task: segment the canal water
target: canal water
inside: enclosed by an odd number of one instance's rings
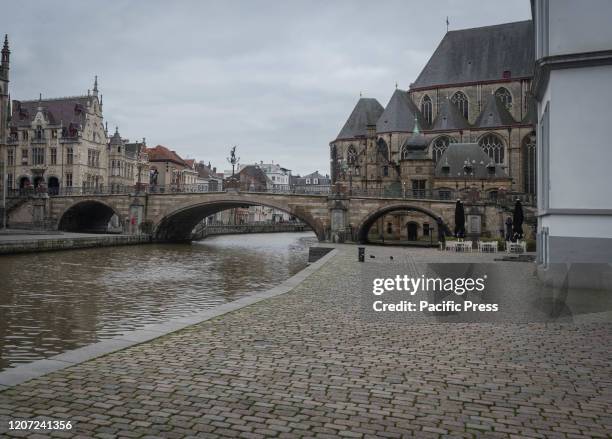
[[[317,241],[312,232],[215,236],[190,244],[159,244],[102,248],[5,256],[0,256],[0,370],[23,363],[47,357],[115,336],[150,323],[161,322],[238,299],[251,293],[268,289],[289,278],[307,265],[308,248]]]

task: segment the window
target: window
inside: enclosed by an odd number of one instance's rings
[[[512,107],[512,96],[508,90],[504,87],[499,87],[495,92],[495,96],[504,104],[506,108],[510,111]]]
[[[384,165],[386,166],[383,166],[383,176],[387,177],[388,175],[389,177],[389,171],[388,166]]]
[[[57,138],[57,130],[53,129],[55,130],[51,130],[51,135],[53,139]]]
[[[14,178],[12,173],[8,173],[7,176],[7,187],[8,189],[12,189],[14,184]]]
[[[305,185],[306,183],[307,185],[311,183],[309,182],[312,181],[308,178],[307,177],[306,181]]]
[[[51,148],[50,151],[50,164],[52,165],[56,165],[57,163],[57,148]]]
[[[44,148],[36,147],[32,149],[33,154],[32,155],[32,164],[35,165],[43,165],[45,162],[45,153]]]
[[[36,139],[43,139],[43,130],[41,126],[39,124],[36,129],[36,131],[35,135]]]
[[[451,197],[451,190],[449,189],[440,189],[439,192],[439,198],[442,200],[449,200]]]
[[[432,103],[431,98],[427,95],[425,95],[422,100],[421,105],[421,111],[424,117],[428,124],[432,124]]]
[[[354,147],[352,145],[348,147],[347,154],[347,163],[352,166],[356,165],[357,159],[357,153]]]
[[[523,159],[523,173],[524,193],[536,194],[537,163],[536,148],[536,139],[535,132],[534,132],[524,138],[523,143],[522,151]]]
[[[384,162],[389,160],[389,152],[387,144],[384,139],[380,138],[379,138],[377,142],[377,154],[378,158],[382,158]]]
[[[65,186],[68,187],[72,187],[73,185],[73,174],[71,173],[66,173],[66,181]]]
[[[456,139],[452,137],[448,136],[440,136],[433,140],[431,150],[432,148],[432,158],[435,164],[437,163],[444,153],[448,147],[450,143],[456,143]]]
[[[430,234],[430,225],[428,223],[424,223],[423,226],[423,235],[425,236],[429,236]]]
[[[391,222],[388,222],[387,225],[387,233],[390,234],[393,232],[393,227]]]
[[[480,139],[479,143],[485,153],[497,164],[504,164],[504,148],[503,144],[501,140],[497,135],[493,134],[487,134]]]
[[[15,163],[15,151],[13,148],[9,148],[7,151],[7,164],[10,165],[14,165]]]
[[[317,185],[319,184],[318,179],[319,178],[314,178],[313,181],[313,185]]]
[[[467,120],[469,113],[469,106],[467,96],[462,92],[458,90],[451,98],[451,102],[456,105],[459,110]]]
[[[426,180],[418,179],[420,180],[412,180],[412,188],[413,196],[417,198],[424,198],[425,196],[426,184]]]
[[[22,134],[23,141],[24,140],[28,140],[28,131],[26,130],[24,130]]]
[[[72,147],[68,147],[67,150],[67,155],[66,162],[68,165],[72,165],[74,162],[74,152]],[[72,185],[67,185],[70,186]]]
[[[22,159],[22,164],[27,165],[28,163],[28,150],[27,148],[23,148],[21,153]]]

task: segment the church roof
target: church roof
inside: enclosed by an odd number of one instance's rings
[[[42,107],[44,114],[51,125],[58,125],[61,123],[66,127],[72,124],[76,126],[83,126],[85,123],[87,108],[92,96],[74,96],[64,98],[33,100],[25,101],[13,100],[11,126],[21,127],[30,126],[38,112],[38,107]]]
[[[338,135],[336,139],[349,139],[367,135],[367,125],[375,125],[380,116],[384,110],[380,103],[375,98],[360,98],[353,110],[351,114]]]
[[[396,89],[391,98],[384,111],[377,122],[377,133],[392,132],[411,132],[414,128],[415,116],[423,126],[424,121],[418,109],[411,99],[406,91],[402,90]]]
[[[487,98],[487,100],[482,111],[478,116],[474,123],[474,127],[479,128],[491,128],[515,124],[516,122],[505,106],[499,98],[493,94],[490,94]]]
[[[401,147],[400,150],[404,150],[404,148],[411,152],[421,152],[427,149],[429,143],[420,129],[420,125],[416,116],[413,122],[413,128],[412,133],[410,137],[406,138]]]
[[[478,143],[450,143],[446,150],[437,162],[435,170],[435,176],[439,177],[462,178],[466,176],[464,166],[468,160],[473,170],[469,177],[480,179],[494,177],[501,178],[508,177],[504,169],[499,165],[494,164],[492,160],[482,149]],[[489,174],[489,169],[494,169],[494,174]]]
[[[511,77],[521,77],[532,76],[535,59],[533,39],[533,24],[531,20],[447,32],[415,82],[411,84],[411,88],[425,88],[441,85],[476,82],[503,79],[505,72],[510,72]]]
[[[469,128],[469,124],[456,106],[448,98],[444,98],[441,103],[438,110],[438,114],[432,124],[431,130],[461,130]]]

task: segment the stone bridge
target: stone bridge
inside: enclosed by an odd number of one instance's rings
[[[394,198],[350,197],[339,195],[321,195],[244,192],[228,190],[223,192],[120,194],[61,196],[35,196],[10,211],[8,216],[9,226],[21,223],[45,224],[47,228],[69,231],[105,231],[113,215],[118,216],[120,227],[124,233],[150,233],[155,241],[174,241],[189,240],[193,229],[203,219],[224,209],[261,205],[285,211],[309,225],[321,241],[333,241],[366,242],[369,229],[376,220],[386,214],[395,211],[415,211],[429,216],[439,229],[454,230],[454,201],[442,200]],[[480,204],[466,207],[482,217],[481,230],[497,234],[501,220],[501,209],[495,205]]]

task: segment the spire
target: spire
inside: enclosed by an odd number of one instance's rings
[[[98,92],[98,79],[97,74],[95,77],[93,91],[93,95],[96,96],[97,96]]]
[[[416,114],[415,114],[414,118],[414,122],[413,135],[419,135],[420,133],[420,128],[418,118]]]
[[[1,52],[2,54],[2,61],[3,67],[5,63],[8,64],[9,60],[10,51],[9,48],[8,36],[6,33],[5,36],[3,48]]]
[[[1,53],[0,75],[0,79],[8,81],[9,77],[8,73],[9,69],[10,49],[9,51],[8,35],[5,34],[4,44]]]

